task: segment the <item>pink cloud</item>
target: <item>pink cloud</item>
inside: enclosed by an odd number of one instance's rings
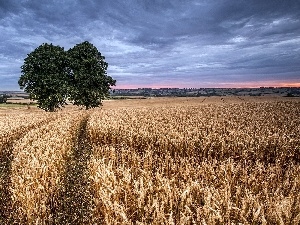
[[[137,84],[124,84],[118,85],[112,88],[115,89],[128,89],[147,88],[151,88],[155,89],[162,88],[249,88],[270,87],[300,87],[300,82],[291,82],[273,81],[270,81],[266,82],[249,82],[223,83],[212,83],[203,85],[195,84],[192,85],[179,83],[171,84],[148,84],[150,85],[145,84],[141,85]]]

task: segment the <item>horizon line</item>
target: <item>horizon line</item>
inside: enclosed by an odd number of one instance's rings
[[[268,88],[300,88],[300,86],[262,86],[258,87],[130,87],[126,88],[124,87],[120,88],[116,88],[112,87],[111,89],[113,90],[128,89],[251,89]]]
[[[123,84],[109,87],[113,90],[116,89],[143,89],[147,88],[156,89],[166,88],[193,89],[209,89],[209,88],[240,89],[247,88],[251,89],[263,88],[261,87],[268,88],[300,88],[300,82],[296,81],[297,82],[280,82],[276,81],[274,82],[256,82],[234,83],[217,83],[219,84],[207,83],[202,86],[201,84],[197,85],[183,84],[172,84],[168,85],[160,84],[152,84],[147,85],[143,84],[138,85],[132,84]],[[17,90],[13,88],[9,90],[8,89],[0,90],[2,92],[8,91],[21,92],[25,92],[25,91],[21,89]]]
[[[281,81],[273,81],[269,82],[265,81],[259,82],[239,82],[235,83],[233,82],[213,83],[195,84],[188,84],[190,83],[180,84],[176,83],[165,85],[167,84],[122,84],[111,87],[111,89],[128,89],[149,88],[155,89],[166,88],[174,88],[185,89],[183,88],[189,89],[214,88],[256,88],[267,87],[286,88],[291,87],[300,88],[300,82],[296,81],[297,82]]]
[[[111,90],[127,90],[132,89],[130,90],[139,89],[251,89],[270,88],[300,88],[300,86],[264,86],[252,87],[248,87],[244,86],[246,87],[120,87],[122,88],[111,87]],[[0,92],[22,92],[27,93],[23,90],[0,90]]]

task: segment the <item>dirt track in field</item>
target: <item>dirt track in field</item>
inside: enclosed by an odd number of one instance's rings
[[[66,161],[65,170],[62,181],[60,185],[58,194],[51,205],[53,219],[52,223],[57,224],[89,224],[91,220],[92,215],[91,208],[93,204],[92,199],[92,194],[91,194],[88,176],[89,176],[87,167],[89,159],[91,155],[91,148],[88,137],[86,129],[88,118],[89,117],[85,117],[82,121],[79,128],[78,132],[78,136],[72,153]]]

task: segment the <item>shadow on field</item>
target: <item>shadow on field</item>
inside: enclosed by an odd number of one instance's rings
[[[91,154],[91,147],[86,129],[88,117],[85,117],[81,122],[76,142],[73,148],[73,152],[66,161],[65,170],[57,195],[51,200],[54,202],[49,202],[52,216],[50,223],[55,224],[90,224],[92,217],[92,212],[91,207],[93,204],[92,196],[89,187],[90,187],[88,177],[89,176],[87,167]]]

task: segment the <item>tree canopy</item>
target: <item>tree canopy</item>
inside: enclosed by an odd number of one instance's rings
[[[31,99],[36,99],[39,107],[47,111],[55,111],[55,109],[60,107],[66,104],[66,100],[68,91],[69,84],[68,80],[67,65],[66,54],[64,48],[50,44],[45,43],[38,47],[25,58],[24,63],[21,68],[21,72],[22,74],[18,82],[22,90],[24,88],[25,92],[29,93]]]
[[[8,96],[4,94],[5,95],[0,95],[0,103],[6,103],[7,102],[7,98]]]
[[[54,111],[66,104],[67,99],[72,101],[74,105],[83,106],[87,109],[100,106],[103,100],[109,93],[110,86],[115,85],[116,81],[111,78],[106,72],[108,65],[104,60],[106,58],[90,43],[86,41],[75,46],[68,51],[64,51],[64,48],[45,43],[38,47],[25,58],[24,63],[21,68],[21,74],[19,81],[20,88],[25,90],[29,94],[31,99],[37,100],[38,106],[47,111]]]
[[[116,81],[112,79],[112,77],[108,76],[106,72],[108,65],[109,64],[104,61],[105,57],[97,50],[97,48],[90,43],[86,41],[84,43],[78,44],[72,48],[67,52],[69,62],[71,87],[70,100],[74,101],[74,105],[82,105],[86,107],[86,109],[97,107],[101,104],[101,100],[106,97],[111,86],[115,85]]]

